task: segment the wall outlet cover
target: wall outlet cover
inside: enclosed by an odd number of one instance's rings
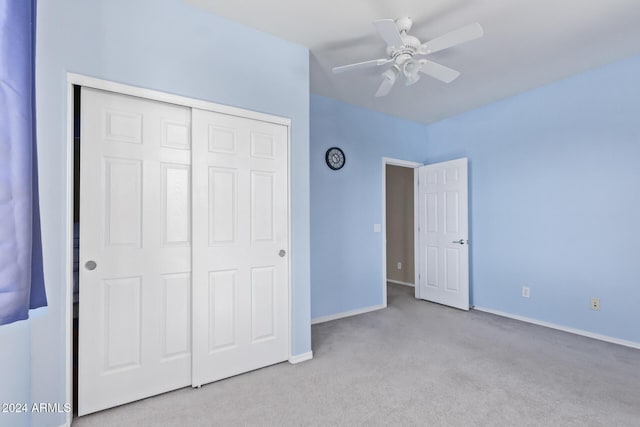
[[[530,296],[530,288],[525,286],[523,286],[522,289],[522,297],[527,298],[531,297]]]
[[[397,264],[397,269],[400,270],[402,269],[402,264],[403,263],[399,262]]]
[[[600,310],[600,299],[598,298],[593,298],[592,296],[591,300],[591,304],[590,305],[592,310]]]
[[[374,232],[376,233],[380,233],[381,231],[381,224],[374,224]]]

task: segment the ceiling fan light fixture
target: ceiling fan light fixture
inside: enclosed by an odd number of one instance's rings
[[[419,71],[420,65],[417,61],[411,59],[407,61],[406,61],[403,66],[403,72],[405,76],[405,77],[410,78],[417,75],[418,71]]]
[[[404,64],[403,69],[403,73],[406,78],[405,84],[408,86],[412,85],[419,81],[420,78],[419,73],[422,63],[411,59]]]
[[[406,86],[408,86],[412,85],[420,80],[420,78],[419,74],[416,73],[416,74],[408,76],[407,77],[405,82]]]
[[[382,73],[383,78],[390,80],[393,84],[395,81],[399,73],[399,69],[395,66],[394,66]]]

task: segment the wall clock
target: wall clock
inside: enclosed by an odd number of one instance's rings
[[[326,152],[325,159],[328,167],[333,170],[337,170],[341,169],[344,165],[346,160],[344,153],[340,148],[336,147],[330,147]]]

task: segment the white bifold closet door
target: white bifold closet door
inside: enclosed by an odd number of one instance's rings
[[[197,386],[289,359],[288,128],[278,124],[210,112],[108,92],[82,88],[79,367],[79,416],[189,385]]]
[[[193,301],[194,307],[193,352],[193,382],[195,386],[286,360],[289,352],[288,215],[287,130],[285,126],[193,109],[193,183],[194,187],[193,208],[194,233],[193,238]]]
[[[191,384],[191,257],[190,144],[191,109],[82,87],[81,170],[79,367],[78,413],[81,415],[182,387]]]

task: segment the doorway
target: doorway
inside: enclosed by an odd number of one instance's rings
[[[387,307],[387,283],[414,287],[414,297],[464,310],[469,310],[468,164],[468,159],[464,158],[426,165],[397,159],[383,158],[382,163],[383,237],[383,301]],[[408,257],[414,261],[413,275],[392,275],[404,267],[413,237],[413,256]],[[413,193],[413,209],[408,209],[409,203]],[[413,185],[409,178],[413,175]],[[410,210],[414,214],[411,221]]]
[[[417,228],[416,223],[417,216],[415,212],[417,206],[415,202],[416,197],[417,177],[414,170],[423,165],[419,163],[389,158],[383,158],[382,168],[383,182],[383,230],[384,234],[383,257],[383,291],[385,306],[387,302],[387,283],[414,287],[416,274],[416,244],[415,237]]]
[[[413,169],[405,167],[392,165],[386,165],[386,190],[387,194],[386,201],[386,225],[387,257],[387,282],[409,286],[415,286],[414,275],[414,202]]]

